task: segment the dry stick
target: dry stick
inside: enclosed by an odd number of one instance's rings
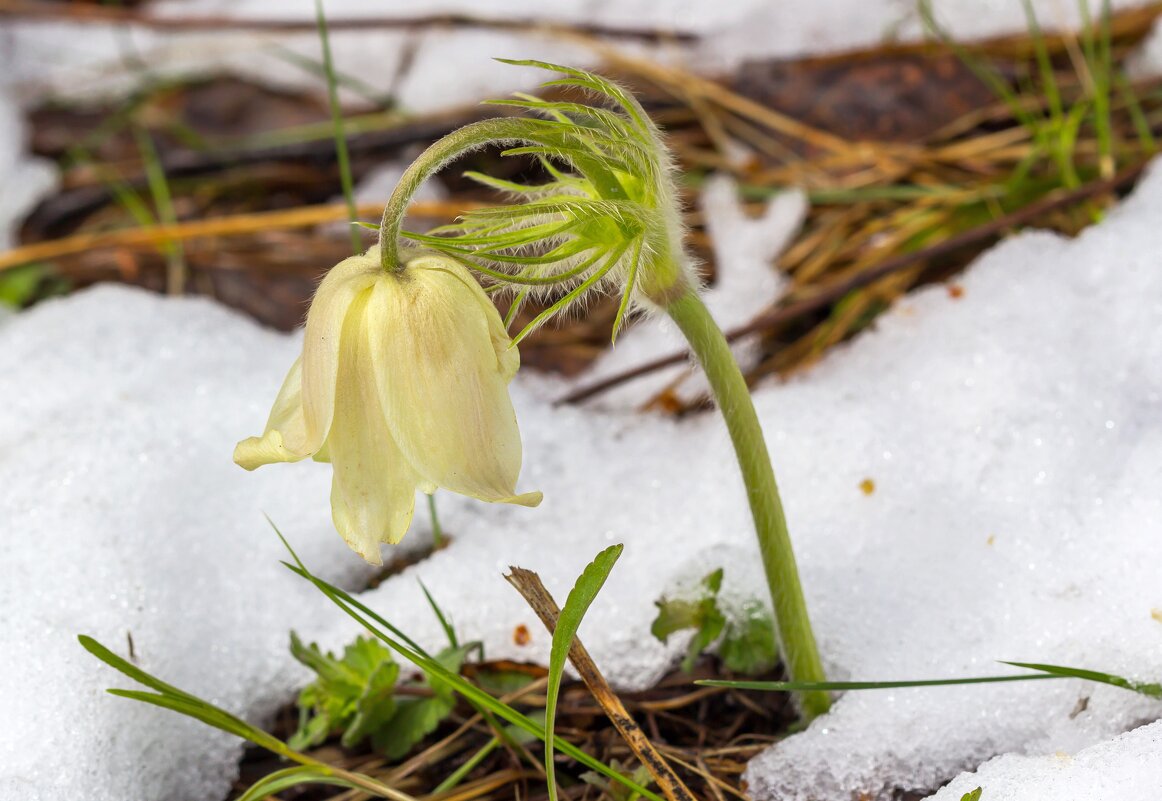
[[[695,801],[695,797],[676,774],[638,726],[603,676],[579,638],[575,637],[570,646],[568,658],[588,688],[634,754],[647,769],[665,796],[672,801]],[[560,612],[559,607],[536,573],[517,567],[511,567],[510,574],[505,577],[524,598],[551,634],[555,631]]]
[[[726,338],[731,342],[822,308],[838,300],[850,292],[925,260],[938,257],[965,246],[976,244],[1009,228],[1024,224],[1041,215],[1120,188],[1136,179],[1147,165],[1143,162],[1125,169],[1110,178],[1092,182],[1065,193],[1053,193],[1042,199],[929,247],[890,258],[846,281],[822,289],[803,300],[788,304],[758,316],[749,323],[725,332]],[[557,400],[556,404],[575,404],[589,399],[614,387],[672,365],[688,362],[691,355],[689,351],[680,351],[645,363],[574,391]]]
[[[346,204],[324,204],[277,211],[225,216],[177,224],[129,228],[78,234],[63,238],[30,244],[0,254],[0,271],[25,264],[71,255],[99,248],[156,245],[169,241],[180,241],[202,237],[234,235],[306,227],[347,219]],[[408,213],[420,216],[453,217],[470,207],[480,207],[488,204],[468,204],[460,201],[413,202]],[[381,204],[364,204],[356,207],[360,217],[376,218],[383,208]]]

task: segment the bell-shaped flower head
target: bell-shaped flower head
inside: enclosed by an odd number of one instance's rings
[[[292,367],[276,399],[263,435],[239,442],[233,459],[248,471],[273,462],[293,462],[309,457],[333,464],[331,501],[334,524],[349,546],[370,562],[380,564],[379,543],[398,543],[411,523],[416,489],[431,493],[439,487],[486,501],[535,506],[542,500],[539,492],[517,494],[515,488],[522,461],[521,437],[507,388],[520,362],[494,305],[463,265],[443,255],[415,257],[400,271],[383,271],[375,246],[365,254],[346,259],[330,271],[320,285],[308,313],[302,355]]]

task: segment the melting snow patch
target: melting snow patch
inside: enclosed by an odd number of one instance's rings
[[[0,251],[7,250],[15,246],[18,223],[31,208],[52,190],[56,183],[55,170],[46,160],[29,158],[25,153],[25,131],[20,110],[4,86],[0,83],[0,186],[4,187],[0,194]]]
[[[264,510],[276,518],[322,571],[350,586],[369,573],[330,532],[327,470],[273,471],[244,481],[230,457],[234,439],[249,432],[270,405],[264,389],[279,381],[297,345],[283,336],[263,331],[207,300],[166,301],[136,290],[100,287],[17,315],[0,326],[0,487],[0,542],[0,692],[7,722],[0,730],[0,800],[85,798],[94,801],[207,801],[225,796],[242,749],[236,739],[168,712],[105,695],[104,688],[134,684],[82,651],[76,634],[88,633],[123,654],[134,652],[138,665],[237,713],[261,718],[286,701],[305,674],[287,658],[288,629],[316,627],[332,613],[318,604],[317,593],[277,563],[286,555],[261,516]]]
[[[982,801],[1061,801],[1065,799],[1084,799],[1088,801],[1154,801],[1162,788],[1162,721],[1121,735],[1109,741],[1084,749],[1073,755],[1062,752],[1044,756],[1005,755],[989,761],[974,773],[961,775],[933,797],[931,801],[957,801],[979,786],[983,790]]]
[[[1155,682],[1162,655],[1160,560],[1162,415],[1162,173],[1154,170],[1129,200],[1073,242],[1038,232],[1015,237],[983,257],[967,272],[959,299],[936,287],[906,299],[872,331],[798,380],[757,390],[755,399],[775,456],[806,589],[829,672],[834,678],[911,678],[995,673],[995,659],[1037,660],[1094,668]],[[174,301],[122,289],[98,289],[44,305],[0,327],[0,486],[0,534],[7,546],[0,581],[0,695],[10,713],[0,736],[0,798],[205,799],[223,794],[239,751],[235,743],[188,722],[99,692],[122,681],[82,652],[73,637],[84,631],[125,652],[130,634],[141,666],[240,713],[260,719],[304,678],[285,651],[288,628],[335,648],[355,634],[351,624],[278,565],[279,549],[260,516],[269,511],[317,570],[348,583],[367,573],[329,527],[327,466],[302,464],[244,474],[229,462],[233,442],[259,428],[298,345],[203,301]],[[591,556],[612,541],[626,542],[626,553],[580,631],[597,662],[622,687],[648,686],[673,664],[682,643],[658,644],[647,634],[656,598],[722,565],[733,597],[764,597],[748,512],[724,428],[710,414],[680,422],[548,405],[535,378],[524,375],[513,388],[526,445],[524,485],[546,491],[538,511],[439,498],[452,546],[362,596],[366,602],[431,647],[443,639],[415,580],[421,577],[467,639],[482,639],[490,657],[545,660],[549,640],[499,574],[511,563],[537,570],[560,599]],[[1001,753],[1075,752],[1162,715],[1162,705],[1116,688],[1063,682],[849,694],[827,716],[752,762],[746,777],[757,800],[883,796],[896,787],[930,788]],[[413,547],[428,537],[421,514],[407,541]],[[1156,738],[1138,743],[1155,760],[1162,759]],[[534,633],[528,645],[513,640],[520,623]],[[1123,752],[1093,750],[1094,766]]]

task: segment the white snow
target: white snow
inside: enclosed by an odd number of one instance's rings
[[[811,608],[831,676],[893,678],[994,673],[994,659],[1031,659],[1090,667],[1155,681],[1162,654],[1159,571],[1162,318],[1162,173],[1153,171],[1131,199],[1072,243],[1042,232],[1016,236],[969,269],[958,301],[937,287],[906,300],[871,332],[799,380],[755,392],[779,472]],[[73,636],[85,631],[122,650],[131,631],[141,665],[235,710],[259,717],[302,679],[284,650],[288,627],[335,648],[355,634],[351,625],[275,564],[280,552],[259,513],[267,510],[316,568],[349,581],[364,572],[327,523],[327,468],[317,465],[274,466],[246,475],[228,461],[234,439],[257,431],[297,344],[208,304],[107,287],[44,304],[0,327],[2,532],[7,546],[0,589],[0,694],[10,711],[0,739],[0,798],[203,799],[222,794],[238,750],[200,727],[100,694],[101,687],[125,684],[78,649]],[[537,570],[560,598],[592,554],[611,542],[626,542],[625,554],[580,632],[600,665],[622,687],[646,686],[671,665],[681,643],[658,644],[647,635],[655,597],[722,565],[731,597],[762,597],[762,584],[741,489],[723,428],[713,415],[682,421],[550,406],[541,399],[544,379],[523,375],[513,388],[526,446],[524,485],[546,491],[538,510],[483,505],[441,493],[439,507],[454,544],[362,598],[420,640],[435,646],[443,637],[415,582],[421,577],[467,638],[481,638],[492,657],[545,660],[548,640],[499,574],[511,563]],[[1162,714],[1162,705],[1124,691],[1068,682],[850,694],[825,718],[754,761],[746,777],[757,799],[883,795],[892,787],[931,787],[997,754],[1077,751]],[[534,634],[528,646],[514,644],[513,628],[523,622]],[[422,514],[406,542],[415,547],[428,537]],[[878,486],[869,498],[857,486],[867,476]],[[1089,707],[1070,717],[1083,695]]]
[[[1130,55],[1127,65],[1127,71],[1130,78],[1136,81],[1144,81],[1162,75],[1162,21],[1156,20],[1148,35],[1135,52]]]
[[[164,301],[139,291],[102,287],[16,315],[0,326],[0,487],[0,540],[0,688],[6,723],[0,730],[0,800],[84,798],[93,801],[223,798],[240,752],[237,740],[166,712],[107,696],[103,688],[133,684],[84,653],[75,637],[85,632],[124,654],[131,636],[139,665],[235,711],[263,714],[286,700],[303,672],[286,659],[289,627],[317,625],[333,616],[314,592],[277,563],[286,554],[261,516],[267,510],[321,570],[349,585],[369,573],[330,532],[327,471],[271,472],[243,481],[230,457],[230,439],[248,433],[270,402],[263,390],[283,373],[296,345],[204,300]]]
[[[15,246],[17,228],[20,221],[35,205],[56,186],[56,172],[45,160],[29,158],[25,153],[26,132],[19,108],[4,86],[0,82],[0,187],[4,187],[0,194],[0,251],[7,250]]]
[[[1084,799],[1088,801],[1154,801],[1162,787],[1162,722],[1157,722],[1072,754],[1061,752],[1043,756],[1005,755],[989,761],[974,773],[961,775],[933,797],[933,801],[960,801],[964,794],[980,786],[984,791],[982,798],[988,801],[1060,801],[1064,799]]]

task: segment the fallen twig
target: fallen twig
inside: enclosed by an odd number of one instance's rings
[[[579,638],[574,638],[569,651],[569,660],[630,749],[650,773],[665,796],[672,801],[695,801],[695,797],[645,735],[602,675]],[[560,612],[559,607],[536,573],[513,566],[506,578],[521,594],[541,620],[550,633],[555,631]]]
[[[218,217],[176,224],[129,228],[78,234],[63,238],[22,246],[0,254],[0,271],[31,263],[84,252],[100,248],[152,245],[158,245],[204,237],[259,233],[270,230],[308,227],[324,223],[347,220],[347,207],[343,203],[300,207],[293,209]],[[408,213],[420,216],[451,218],[475,204],[442,201],[413,203]],[[357,205],[358,216],[375,220],[382,212],[382,203]]]
[[[59,6],[15,0],[0,0],[0,15],[23,21],[63,22],[85,24],[131,24],[153,30],[177,32],[230,30],[299,33],[315,33],[317,24],[312,16],[295,19],[197,15],[199,16],[157,15],[130,8],[82,4]],[[422,14],[408,17],[368,16],[341,16],[328,19],[328,26],[334,30],[413,30],[434,27],[451,27],[545,33],[571,33],[650,42],[665,41],[695,42],[700,36],[690,33],[584,23],[571,24],[483,17],[466,14]]]

